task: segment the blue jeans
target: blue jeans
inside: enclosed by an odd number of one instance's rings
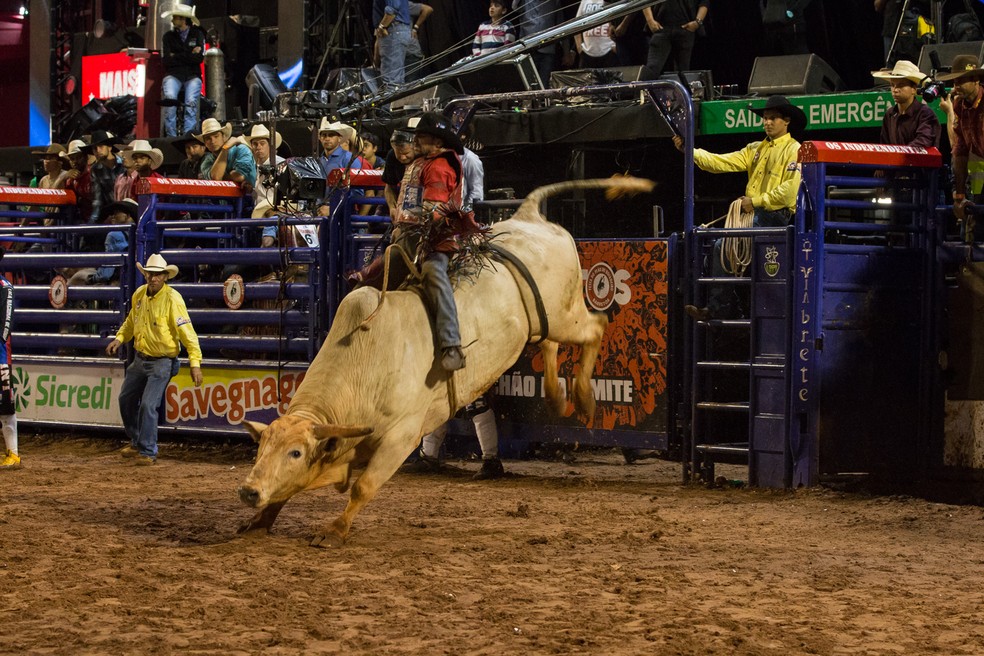
[[[456,306],[448,271],[449,258],[447,254],[439,252],[435,252],[428,255],[421,265],[424,292],[434,313],[437,332],[437,339],[439,348],[443,349],[454,346],[460,346],[461,341]]]
[[[130,445],[142,455],[153,458],[157,457],[158,414],[167,385],[172,377],[176,375],[179,369],[179,362],[177,358],[145,359],[138,353],[133,362],[127,369],[124,382],[119,397],[120,411],[126,433],[130,440]]]
[[[201,92],[202,80],[196,77],[184,82],[173,76],[166,76],[163,81],[163,99],[181,100],[184,108],[183,128],[181,132],[177,132],[177,106],[167,106],[163,108],[164,137],[176,137],[190,131],[197,131],[198,125],[198,112]]]
[[[380,74],[383,85],[389,86],[403,84],[405,80],[405,65],[407,52],[410,46],[411,36],[410,25],[393,21],[388,27],[388,35],[379,39],[380,53]]]

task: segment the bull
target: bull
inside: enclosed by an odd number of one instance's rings
[[[562,414],[567,402],[558,379],[558,344],[580,345],[579,369],[570,391],[576,410],[590,421],[595,409],[591,378],[607,321],[606,314],[588,312],[583,297],[581,267],[574,239],[563,228],[546,220],[538,209],[548,196],[577,189],[604,188],[610,196],[652,190],[651,181],[623,177],[604,180],[569,181],[538,188],[529,195],[512,218],[492,226],[493,243],[514,256],[470,279],[460,281],[455,294],[467,367],[452,373],[444,372],[435,358],[434,324],[419,293],[412,290],[382,293],[366,286],[347,295],[340,305],[326,340],[294,395],[286,414],[268,425],[249,421],[243,423],[259,446],[254,466],[239,490],[241,501],[259,511],[239,527],[239,532],[268,532],[286,502],[297,493],[333,484],[339,492],[351,491],[343,514],[315,534],[312,546],[340,546],[347,539],[353,520],[419,444],[419,440],[489,388],[514,363],[529,342],[539,342],[544,366],[544,393],[551,411]],[[354,482],[352,469],[365,466]]]

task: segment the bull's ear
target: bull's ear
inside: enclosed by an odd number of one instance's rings
[[[331,436],[326,438],[319,440],[317,444],[316,455],[321,457],[330,459],[335,455],[338,450],[342,439],[336,436]]]
[[[354,437],[361,437],[369,434],[373,431],[371,427],[361,426],[347,426],[331,424],[316,425],[313,430],[316,437],[320,439],[325,439],[331,437],[339,437],[343,438]]]
[[[259,443],[262,432],[267,429],[268,425],[262,423],[251,421],[244,421],[243,423],[250,434],[255,443]]]

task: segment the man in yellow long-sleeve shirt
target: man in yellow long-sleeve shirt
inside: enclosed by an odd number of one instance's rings
[[[168,382],[179,370],[178,354],[183,343],[188,354],[192,379],[196,387],[202,385],[203,379],[201,368],[202,353],[184,301],[181,294],[165,283],[179,272],[176,266],[168,264],[160,254],[152,254],[144,266],[137,264],[147,283],[136,290],[132,297],[131,309],[123,324],[105,351],[110,355],[115,355],[123,343],[133,339],[136,352],[133,363],[128,367],[119,398],[120,411],[130,444],[120,452],[124,458],[133,458],[138,465],[154,465],[157,457],[158,413]]]
[[[762,117],[766,140],[751,143],[738,151],[725,154],[716,154],[700,149],[694,149],[694,163],[703,170],[714,173],[735,172],[748,172],[748,181],[744,194],[740,199],[743,213],[753,212],[753,227],[776,227],[788,225],[795,215],[796,201],[801,178],[797,157],[800,144],[790,135],[790,129],[804,129],[807,118],[801,109],[793,105],[783,96],[769,96],[764,108],[751,110]],[[707,307],[685,306],[686,312],[693,318],[704,321],[713,318],[728,318],[737,315],[737,298],[732,290],[714,286],[708,289],[708,302]],[[711,265],[713,278],[726,276],[720,255],[722,240],[715,242]],[[683,139],[676,136],[672,139],[679,150],[683,150]]]

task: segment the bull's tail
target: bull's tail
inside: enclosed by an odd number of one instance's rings
[[[606,196],[611,200],[622,195],[649,192],[656,186],[654,181],[619,174],[611,178],[601,179],[574,180],[552,184],[540,187],[531,192],[515,214],[514,219],[544,220],[539,211],[539,206],[546,198],[578,189],[606,189]]]

